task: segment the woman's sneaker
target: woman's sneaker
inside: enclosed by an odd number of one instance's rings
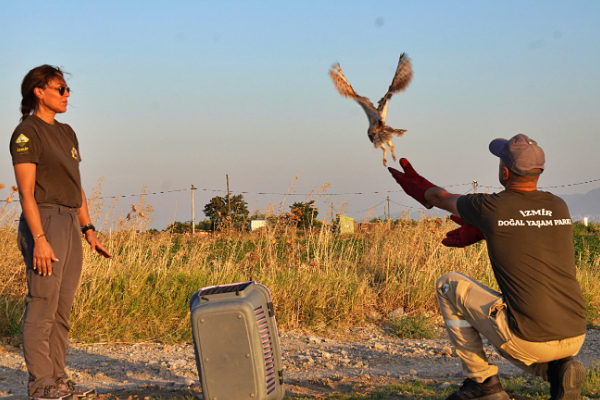
[[[68,393],[72,394],[72,400],[84,399],[88,399],[96,397],[96,389],[88,389],[76,387],[74,382],[70,380],[58,379],[56,382],[58,389]]]
[[[72,395],[70,392],[66,392],[58,389],[57,386],[46,386],[37,389],[34,393],[29,396],[30,400],[72,400]]]

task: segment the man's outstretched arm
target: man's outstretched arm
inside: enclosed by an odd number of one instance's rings
[[[407,159],[403,158],[400,161],[400,165],[404,171],[402,172],[394,168],[388,167],[389,171],[399,185],[401,185],[405,192],[419,202],[425,207],[429,209],[434,206],[443,209],[452,213],[458,215],[456,206],[457,200],[461,195],[450,193],[430,182],[418,174]]]
[[[424,192],[424,199],[433,206],[446,210],[455,215],[459,215],[457,208],[457,199],[462,195],[451,193],[442,188],[438,187],[431,187]]]
[[[449,247],[464,247],[478,242],[485,237],[479,228],[467,224],[458,216],[457,203],[458,199],[461,195],[451,193],[442,188],[436,186],[418,174],[406,158],[401,158],[400,165],[404,171],[404,173],[390,167],[388,170],[400,186],[401,185],[405,192],[427,208],[437,207],[443,209],[452,213],[451,219],[461,227],[448,232],[442,244]]]

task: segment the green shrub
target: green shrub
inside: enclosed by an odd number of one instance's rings
[[[430,317],[420,316],[402,316],[402,317],[390,319],[389,323],[391,331],[401,338],[418,339],[431,339],[437,337],[438,333],[438,330]]]

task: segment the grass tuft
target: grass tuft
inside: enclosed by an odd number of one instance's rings
[[[432,319],[432,318],[425,316],[402,316],[402,317],[390,319],[389,324],[391,331],[399,337],[401,338],[418,339],[432,339],[438,337],[439,332]]]

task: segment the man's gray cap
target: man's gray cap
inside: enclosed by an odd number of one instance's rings
[[[542,172],[527,172],[533,169],[538,169],[544,170],[545,158],[544,150],[536,144],[538,143],[523,134],[518,134],[510,139],[503,139],[499,138],[492,141],[489,145],[490,152],[501,159],[506,166],[513,172],[519,175],[538,175]]]

